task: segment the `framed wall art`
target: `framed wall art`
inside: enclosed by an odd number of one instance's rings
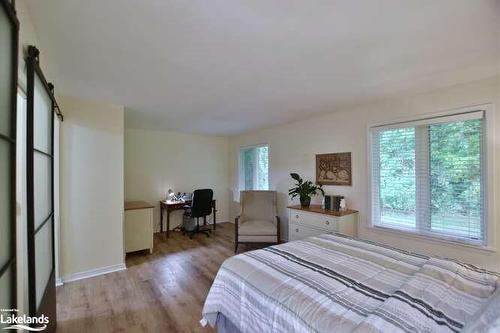
[[[340,153],[320,154],[316,155],[316,183],[323,185],[341,185],[352,186],[352,180],[351,152],[344,152]]]

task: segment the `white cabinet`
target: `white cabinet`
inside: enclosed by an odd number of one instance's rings
[[[303,208],[300,206],[292,206],[288,207],[289,211],[289,240],[291,241],[300,239],[325,233],[339,233],[354,237],[357,235],[357,221],[358,211],[350,210],[339,212],[324,209],[319,205],[312,205],[307,208]]]
[[[153,206],[146,202],[141,201],[125,202],[124,233],[125,251],[126,253],[131,252],[148,249],[152,254],[153,250]]]

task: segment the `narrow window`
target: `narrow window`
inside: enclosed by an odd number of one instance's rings
[[[241,190],[269,190],[269,169],[268,160],[269,150],[268,145],[260,145],[249,147],[241,148],[239,156],[240,162],[239,182]]]

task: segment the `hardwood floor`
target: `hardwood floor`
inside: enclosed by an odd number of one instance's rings
[[[162,235],[155,234],[155,241],[154,253],[140,252],[126,256],[126,270],[65,284],[57,289],[58,332],[214,332],[210,327],[203,328],[199,323],[203,303],[218,269],[224,260],[234,254],[234,225],[230,223],[220,223],[209,238],[202,234],[195,235],[193,241],[179,232],[172,232],[168,240]],[[239,252],[246,250],[243,245]]]

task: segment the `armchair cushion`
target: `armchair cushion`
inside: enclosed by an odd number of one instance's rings
[[[256,220],[248,220],[241,223],[238,228],[238,235],[257,236],[273,236],[277,235],[277,229],[276,224],[270,221]]]
[[[271,236],[267,235],[241,235],[238,237],[238,241],[242,243],[248,242],[249,243],[277,243],[279,238],[275,235]]]

